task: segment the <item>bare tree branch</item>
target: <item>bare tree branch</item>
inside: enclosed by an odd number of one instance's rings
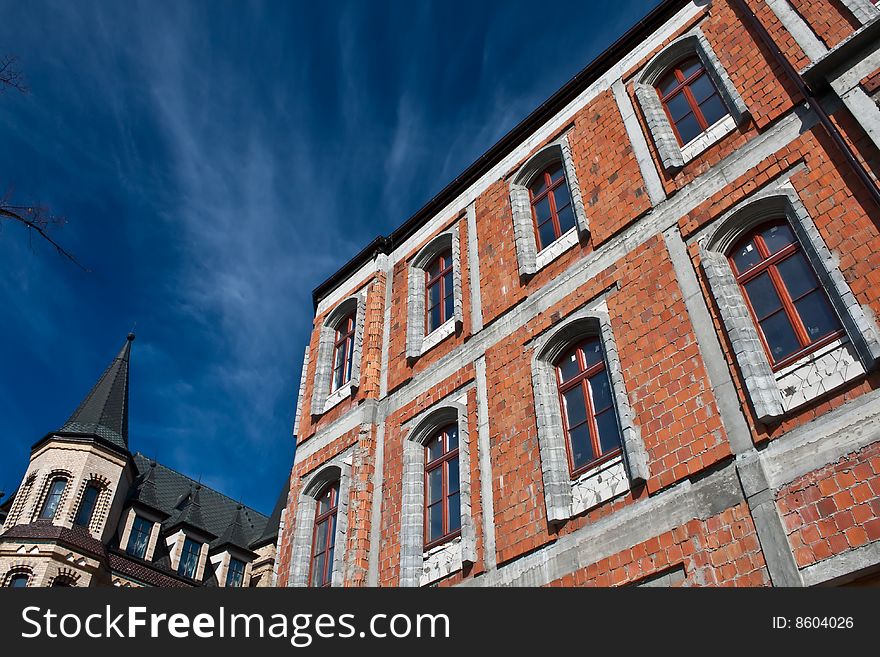
[[[0,59],[0,94],[8,88],[14,89],[23,93],[27,93],[27,88],[24,77],[16,68],[17,58],[14,56],[5,56]]]
[[[67,259],[84,271],[89,272],[87,268],[78,261],[76,257],[57,242],[48,232],[48,226],[62,226],[67,222],[63,217],[51,214],[44,206],[17,206],[8,204],[6,198],[1,198],[0,203],[0,220],[8,220],[17,222],[25,227],[31,234],[35,233],[54,247],[59,254]]]

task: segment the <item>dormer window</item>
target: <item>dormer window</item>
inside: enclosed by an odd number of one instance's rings
[[[245,570],[245,563],[240,560],[230,556],[230,560],[227,572],[226,583],[227,587],[239,588],[243,586]]]
[[[141,559],[145,558],[153,525],[152,522],[140,516],[135,516],[126,549],[127,554],[135,557]]]
[[[178,568],[178,574],[191,579],[195,579],[198,567],[201,548],[201,544],[189,537],[185,537]]]

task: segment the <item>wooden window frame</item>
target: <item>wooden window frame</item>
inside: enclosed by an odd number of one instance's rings
[[[425,444],[424,501],[424,512],[423,516],[424,528],[424,549],[427,550],[442,544],[461,535],[461,527],[449,532],[448,500],[449,496],[449,469],[448,462],[459,459],[459,446],[449,451],[449,431],[454,428],[458,434],[458,441],[462,440],[457,424],[451,423],[433,433],[431,437]],[[441,469],[441,496],[440,503],[442,511],[442,527],[443,535],[435,539],[430,540],[430,529],[428,519],[428,512],[430,501],[428,496],[429,486],[428,481],[430,473],[439,468]],[[440,456],[429,462],[428,445],[435,440],[438,436],[442,436],[443,450]],[[460,471],[459,473],[458,492],[460,501],[461,495]]]
[[[772,372],[776,372],[847,334],[838,316],[838,329],[814,341],[810,340],[798,310],[794,305],[797,301],[818,289],[822,291],[833,311],[834,306],[799,242],[796,234],[786,219],[779,219],[765,222],[753,228],[736,242],[729,252],[728,260],[758,334],[769,360]],[[745,285],[766,271],[782,304],[782,309],[791,325],[801,347],[798,351],[778,361],[774,358]],[[796,299],[792,299],[784,280],[778,269],[778,264],[799,252],[803,255],[813,275],[815,286],[803,293]],[[771,255],[761,233],[772,227],[784,225],[794,234],[795,241]],[[735,263],[733,255],[739,248],[749,242],[754,243],[762,260],[740,273]]]
[[[324,485],[316,497],[315,518],[313,525],[312,540],[309,562],[309,569],[307,581],[307,586],[313,587],[312,578],[316,554],[315,550],[317,543],[319,525],[326,520],[327,522],[325,527],[326,537],[325,547],[322,553],[326,555],[332,548],[334,552],[334,561],[336,552],[335,540],[336,526],[338,519],[337,515],[340,487],[341,482],[337,479]],[[332,561],[325,558],[320,586],[315,588],[329,587],[332,583],[333,565]],[[320,513],[321,500],[328,491],[331,491],[330,506],[326,512]]]
[[[455,298],[454,281],[451,285],[452,289],[447,291],[445,279],[446,275],[453,272],[454,266],[452,250],[447,249],[431,260],[425,268],[425,336],[429,335],[455,316]],[[430,291],[433,285],[439,286],[440,294],[439,300],[440,318],[438,325],[432,328],[430,326],[430,311],[433,306],[429,307]],[[453,311],[451,316],[446,316],[445,305],[445,300],[450,294],[453,298]],[[430,269],[435,263],[439,263],[439,273],[433,278],[430,274]]]
[[[678,142],[681,147],[691,142],[684,142],[679,132],[678,127],[669,110],[668,103],[674,97],[680,94],[684,96],[690,110],[701,129],[701,134],[705,133],[711,126],[707,121],[691,90],[691,86],[701,77],[706,75],[712,87],[715,95],[720,101],[727,111],[727,116],[730,116],[730,112],[717,86],[708,71],[703,61],[698,55],[695,54],[680,60],[663,74],[654,85],[656,89],[666,116]],[[700,69],[686,78],[682,70],[683,65],[696,60]],[[678,83],[664,95],[660,90],[661,85],[672,75]],[[704,102],[709,101],[708,97]]]
[[[613,397],[613,388],[606,363],[605,351],[598,336],[593,336],[582,339],[561,354],[554,363],[555,373],[569,467],[571,478],[576,478],[588,471],[622,454],[623,438]],[[596,418],[597,413],[593,406],[589,386],[589,379],[604,370],[609,378],[609,386],[612,390],[612,399],[609,407],[603,408],[600,412],[611,410],[617,422],[619,444],[617,448],[606,453],[602,453]],[[565,393],[579,387],[585,404],[588,431],[594,458],[583,465],[575,468],[568,417],[564,397]],[[563,382],[559,364],[573,353],[577,356],[579,373],[567,381]],[[588,368],[583,353],[585,345],[595,343],[600,345],[602,356],[601,361]]]
[[[330,374],[330,390],[331,394],[342,388],[351,381],[351,372],[354,347],[354,340],[356,329],[356,312],[345,316],[336,326]],[[336,368],[337,358],[340,348],[344,349],[342,368],[344,379],[336,386]]]
[[[555,190],[564,183],[568,190],[568,205],[572,210],[575,230],[578,223],[571,191],[566,174],[565,163],[561,160],[555,160],[543,168],[541,172],[532,178],[527,187],[530,203],[530,209],[536,241],[536,252],[539,253],[553,244],[561,238],[563,234],[559,221],[558,210],[556,202]],[[536,205],[549,196],[550,218],[554,233],[554,239],[548,244],[542,244],[536,210]],[[534,194],[532,188],[539,178],[543,178],[546,189],[538,195]],[[558,181],[553,182],[549,171],[558,167],[561,175]]]

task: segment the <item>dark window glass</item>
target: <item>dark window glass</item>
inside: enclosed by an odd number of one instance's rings
[[[613,402],[613,394],[607,372],[600,340],[595,336],[582,342],[556,360],[557,378],[569,453],[572,475],[578,474],[594,462],[618,452],[620,448],[620,431]]]
[[[91,520],[96,503],[100,492],[100,487],[93,485],[89,485],[85,490],[73,524],[87,528]]]
[[[153,523],[140,516],[135,516],[126,549],[127,554],[143,560],[146,554]]]
[[[353,314],[345,318],[338,324],[335,334],[333,364],[333,373],[331,381],[331,393],[347,383],[351,378],[355,325],[355,315]]]
[[[729,114],[711,78],[697,57],[690,57],[669,70],[655,85],[665,110],[678,140],[681,145],[687,144],[720,120]]]
[[[16,574],[11,577],[8,586],[10,588],[23,588],[28,586],[29,576],[26,574]]]
[[[245,567],[245,563],[235,558],[230,558],[229,566],[227,571],[226,586],[235,588],[243,586]]]
[[[426,310],[425,327],[426,335],[437,329],[454,315],[453,265],[451,251],[446,251],[435,258],[426,269],[426,301],[425,306]]]
[[[544,249],[575,226],[575,219],[571,203],[571,197],[560,161],[556,161],[534,178],[529,188],[532,211],[538,242],[538,250]]]
[[[313,534],[310,581],[310,586],[317,587],[330,586],[332,579],[332,572],[335,549],[335,539],[338,503],[339,481],[328,484],[318,497]]]
[[[67,484],[67,478],[57,478],[52,481],[39,518],[44,519],[53,519],[55,515],[63,493]]]
[[[425,444],[425,545],[429,548],[455,536],[459,533],[461,524],[460,509],[460,477],[458,455],[458,427],[453,424],[444,428]]]
[[[178,568],[178,574],[193,579],[196,577],[201,547],[202,544],[186,536],[184,543]]]
[[[783,220],[756,228],[731,249],[729,260],[746,299],[773,367],[778,369],[843,334],[843,329],[827,295],[801,249],[790,226]]]

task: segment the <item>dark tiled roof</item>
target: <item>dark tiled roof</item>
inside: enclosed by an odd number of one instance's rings
[[[140,502],[168,516],[162,526],[169,528],[181,524],[188,524],[217,538],[211,541],[211,547],[217,547],[239,513],[239,529],[236,540],[245,544],[241,547],[246,547],[263,536],[267,529],[268,518],[264,515],[212,489],[207,487],[180,473],[157,463],[151,468],[150,464],[156,462],[137,452],[133,457],[141,479],[141,484],[134,490],[131,500]],[[151,485],[142,485],[150,472]],[[150,500],[142,499],[142,495],[153,496]]]
[[[60,431],[64,433],[100,437],[125,450],[128,450],[128,406],[129,384],[129,361],[133,334],[129,334],[125,344],[95,385]]]
[[[218,546],[234,546],[247,551],[249,550],[249,544],[253,539],[245,535],[242,524],[242,511],[243,507],[239,505],[234,516],[232,521],[220,537],[215,542]]]
[[[106,554],[106,548],[102,542],[92,537],[86,529],[79,527],[68,528],[54,525],[47,521],[36,521],[29,524],[15,525],[0,535],[4,539],[25,539],[29,540],[38,539],[58,541],[98,558],[104,558]]]
[[[175,577],[152,566],[146,562],[133,559],[123,554],[112,551],[109,555],[109,565],[113,572],[129,577],[142,583],[157,587],[191,587],[192,585],[181,578]]]
[[[286,479],[283,488],[277,500],[276,504],[260,537],[250,544],[251,550],[268,544],[276,542],[280,527],[281,515],[283,511],[286,507],[289,490],[289,479]]]

